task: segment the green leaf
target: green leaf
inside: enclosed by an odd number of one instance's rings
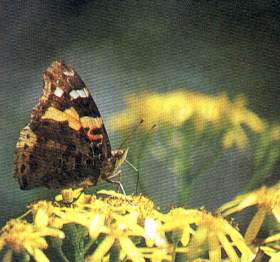
[[[52,237],[47,237],[48,244],[48,248],[46,251],[46,253],[50,261],[54,261],[69,262],[68,258],[67,258],[62,249],[63,241],[60,239]]]
[[[85,242],[88,238],[88,232],[86,228],[80,225],[72,224],[67,224],[69,225],[64,225],[63,230],[65,234],[65,238],[63,242],[62,251],[63,249],[64,254],[67,254],[67,257],[69,261],[78,262],[83,262],[85,257],[85,251],[86,253],[85,246]]]
[[[30,260],[30,256],[27,252],[23,251],[19,252],[14,252],[13,254],[12,261],[15,262],[29,262]]]

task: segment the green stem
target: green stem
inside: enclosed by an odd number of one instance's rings
[[[252,177],[250,181],[245,187],[243,191],[243,192],[247,192],[254,189],[262,184],[266,178],[270,175],[272,170],[273,170],[274,165],[278,159],[279,157],[279,151],[278,147],[274,147],[268,152],[267,157],[267,159],[265,163],[262,167],[255,167],[256,172],[255,173],[253,177]]]
[[[221,150],[219,150],[215,152],[209,160],[204,162],[200,167],[196,173],[195,173],[191,182],[192,183],[186,183],[186,189],[184,192],[184,196],[187,200],[191,192],[191,190],[193,186],[200,178],[201,174],[202,174],[206,171],[205,170],[209,169],[209,167],[215,163],[215,162],[223,153],[223,151]]]
[[[84,254],[88,254],[87,253],[92,246],[96,241],[97,240],[90,239],[85,245],[84,250]]]
[[[194,184],[198,182],[201,178],[200,178],[203,173],[222,155],[223,151],[220,146],[217,146],[216,150],[212,154],[210,159],[204,162],[200,167],[196,173],[190,178],[190,177],[186,175],[184,181],[184,185],[185,189],[184,192],[181,192],[181,196],[180,200],[186,199],[190,196],[191,190]],[[221,137],[219,136],[224,132],[222,131],[220,135],[218,134],[213,133],[215,132],[210,133],[210,136],[205,134],[200,137],[202,139],[196,139],[195,141],[195,145],[207,144],[211,145],[217,137]]]
[[[63,251],[61,250],[63,249],[57,249],[58,254],[61,258],[62,262],[70,262],[66,256],[65,255]]]

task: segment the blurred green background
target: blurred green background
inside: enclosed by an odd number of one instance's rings
[[[106,123],[112,114],[125,109],[125,99],[127,95],[146,90],[158,92],[165,92],[175,90],[190,90],[214,95],[225,91],[231,98],[243,93],[247,99],[249,108],[263,118],[272,122],[279,121],[280,45],[280,1],[181,1],[177,0],[163,1],[86,1],[65,0],[59,1],[28,1],[1,1],[0,6],[0,50],[1,54],[0,65],[0,139],[1,143],[0,160],[0,220],[1,226],[8,219],[22,214],[26,204],[35,199],[50,198],[57,192],[41,188],[30,191],[21,191],[13,178],[15,145],[21,128],[25,126],[29,120],[31,112],[42,92],[42,73],[53,60],[62,59],[74,67],[91,91]],[[205,206],[210,210],[217,207],[237,194],[248,180],[247,173],[251,170],[252,150],[240,151],[233,149],[227,151],[218,158],[204,174],[205,178],[194,185],[193,192],[188,201],[189,206]],[[151,153],[165,151],[166,147],[156,140],[162,131],[154,131],[149,150],[140,147],[146,136],[141,134],[141,129],[128,144],[131,150],[130,161],[134,160],[139,168],[142,187],[140,191],[153,198],[163,211],[175,205],[185,205],[184,199],[177,199],[184,187],[167,161],[154,161]],[[123,166],[123,180],[127,193],[133,193],[135,189],[136,174],[129,167]],[[118,147],[122,140],[131,130],[126,130],[118,135],[107,128],[113,148]],[[213,152],[211,147],[200,144],[193,157],[204,162],[208,160],[200,157],[199,151],[208,156]],[[178,158],[176,152],[169,151],[170,160]],[[140,154],[145,155],[140,162],[135,160]],[[111,188],[111,185],[102,184],[98,187]],[[172,132],[165,132],[166,141]],[[277,177],[276,167],[273,175]]]

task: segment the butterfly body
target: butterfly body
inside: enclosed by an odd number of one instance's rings
[[[20,185],[21,189],[29,189],[40,186],[59,189],[69,188],[84,187],[95,185],[100,177],[105,180],[112,176],[121,163],[125,160],[127,150],[119,150],[111,151],[110,142],[99,111],[91,95],[89,90],[76,72],[69,66],[62,62],[55,62],[44,72],[44,84],[43,93],[37,105],[33,110],[29,124],[21,130],[19,139],[16,146],[16,168],[15,175]]]

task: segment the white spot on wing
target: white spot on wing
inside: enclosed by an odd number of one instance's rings
[[[82,91],[80,90],[76,90],[76,92],[77,92],[79,97],[81,97]]]
[[[56,87],[54,94],[55,96],[60,97],[62,96],[64,92],[60,87]]]
[[[87,96],[85,92],[84,93],[84,89],[82,90],[78,90],[79,94],[81,98],[86,98]]]
[[[77,90],[72,90],[70,93],[71,98],[74,99],[78,98],[79,96],[79,92],[78,94]]]
[[[79,98],[77,97],[85,98],[89,96],[89,93],[86,88],[82,88],[84,89],[76,90],[72,90],[70,93],[71,98],[74,99]]]
[[[74,71],[72,70],[68,71],[63,71],[63,74],[67,76],[74,76]]]

